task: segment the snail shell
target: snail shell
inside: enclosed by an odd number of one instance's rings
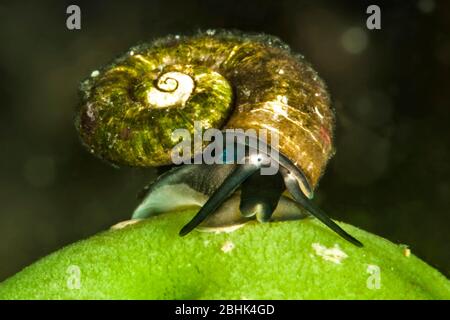
[[[148,189],[147,195],[133,213],[133,219],[146,217],[191,206],[201,206],[200,210],[179,232],[182,237],[198,227],[213,229],[236,226],[255,218],[261,222],[300,219],[306,216],[305,212],[313,215],[346,240],[358,246],[363,245],[333,221],[311,201],[312,194],[333,152],[333,139],[334,115],[324,83],[302,56],[291,53],[288,47],[276,38],[258,35],[248,35],[226,32],[208,32],[189,37],[172,36],[133,48],[106,67],[93,73],[81,84],[82,100],[75,123],[83,143],[97,156],[112,163],[136,166],[156,166],[170,164],[173,149],[179,142],[172,133],[177,129],[188,129],[192,136],[197,129],[195,123],[200,122],[202,128],[254,130],[265,129],[278,136],[279,170],[273,175],[262,175],[262,165],[275,158],[262,152],[249,163],[227,164],[199,164],[179,166],[160,176]],[[291,200],[283,195],[284,190],[288,190]]]
[[[83,142],[92,153],[105,160],[118,165],[141,166],[159,166],[171,163],[171,150],[179,141],[172,139],[172,131],[183,127],[194,133],[193,121],[201,121],[203,129],[213,128],[266,129],[279,134],[279,151],[291,160],[297,167],[301,168],[312,187],[316,186],[333,151],[334,115],[324,83],[303,57],[292,53],[288,47],[275,37],[239,34],[234,32],[207,32],[188,37],[172,36],[134,47],[101,70],[96,71],[81,84],[82,101],[76,121],[76,126]]]

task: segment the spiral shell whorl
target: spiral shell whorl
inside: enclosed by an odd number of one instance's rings
[[[204,128],[270,129],[279,133],[280,151],[304,171],[311,184],[316,185],[333,151],[333,138],[334,116],[324,84],[313,69],[299,56],[291,54],[288,47],[274,37],[241,35],[223,32],[213,34],[202,33],[192,37],[168,37],[149,44],[132,48],[124,55],[83,82],[81,88],[83,96],[76,123],[84,144],[96,155],[113,163],[137,166],[156,166],[170,163],[170,151],[179,142],[171,139],[172,130],[183,128],[193,131],[193,121],[201,121]]]
[[[77,120],[77,126],[84,144],[96,155],[113,163],[135,166],[156,166],[170,163],[170,151],[179,142],[172,139],[172,130],[185,128],[193,132],[193,121],[201,121],[205,128],[221,127],[232,108],[233,93],[229,82],[220,74],[206,67],[191,65],[190,60],[183,57],[172,59],[177,50],[161,50],[151,47],[138,47],[116,62],[102,70],[99,74],[86,80],[81,86],[84,96]]]
[[[168,72],[161,75],[156,82],[156,86],[147,91],[147,101],[151,107],[162,108],[180,105],[178,106],[184,107],[192,92],[195,86],[194,81],[189,75],[179,72]]]

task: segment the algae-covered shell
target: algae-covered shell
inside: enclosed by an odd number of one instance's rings
[[[200,121],[204,129],[213,128],[268,129],[279,134],[279,150],[303,171],[312,186],[316,185],[333,151],[333,138],[334,116],[325,84],[302,56],[292,53],[288,47],[276,38],[263,35],[249,35],[226,32],[207,32],[189,36],[172,36],[134,47],[105,67],[95,71],[81,85],[82,101],[77,114],[76,124],[82,140],[89,150],[99,157],[115,164],[135,166],[157,166],[171,163],[171,150],[179,141],[172,138],[174,129],[188,129],[193,134],[195,121]]]

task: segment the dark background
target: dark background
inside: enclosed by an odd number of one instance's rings
[[[190,33],[198,29],[227,28],[269,33],[280,37],[296,51],[304,54],[328,84],[337,112],[337,152],[320,184],[316,200],[331,216],[387,238],[394,242],[408,244],[413,252],[446,274],[450,274],[449,226],[450,192],[449,108],[450,96],[450,2],[429,0],[372,2],[354,1],[173,1],[72,1],[0,1],[0,281],[39,258],[67,244],[94,234],[122,220],[128,219],[135,205],[137,192],[156,175],[153,169],[112,168],[93,157],[80,146],[73,122],[79,81],[129,47],[137,43],[172,33]],[[367,4],[379,4],[382,11],[382,30],[369,31],[365,28]],[[73,3],[80,5],[82,12],[82,30],[70,32],[66,27],[66,7]]]

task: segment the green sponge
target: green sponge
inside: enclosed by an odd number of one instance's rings
[[[364,243],[362,249],[346,242],[315,219],[260,224],[251,222],[232,232],[210,233],[195,231],[184,237],[178,237],[179,229],[193,217],[194,211],[185,211],[165,214],[107,231],[68,246],[42,259],[0,284],[0,298],[5,299],[450,299],[450,282],[440,273],[410,253],[405,246],[396,245],[384,239],[341,222],[341,226]]]

